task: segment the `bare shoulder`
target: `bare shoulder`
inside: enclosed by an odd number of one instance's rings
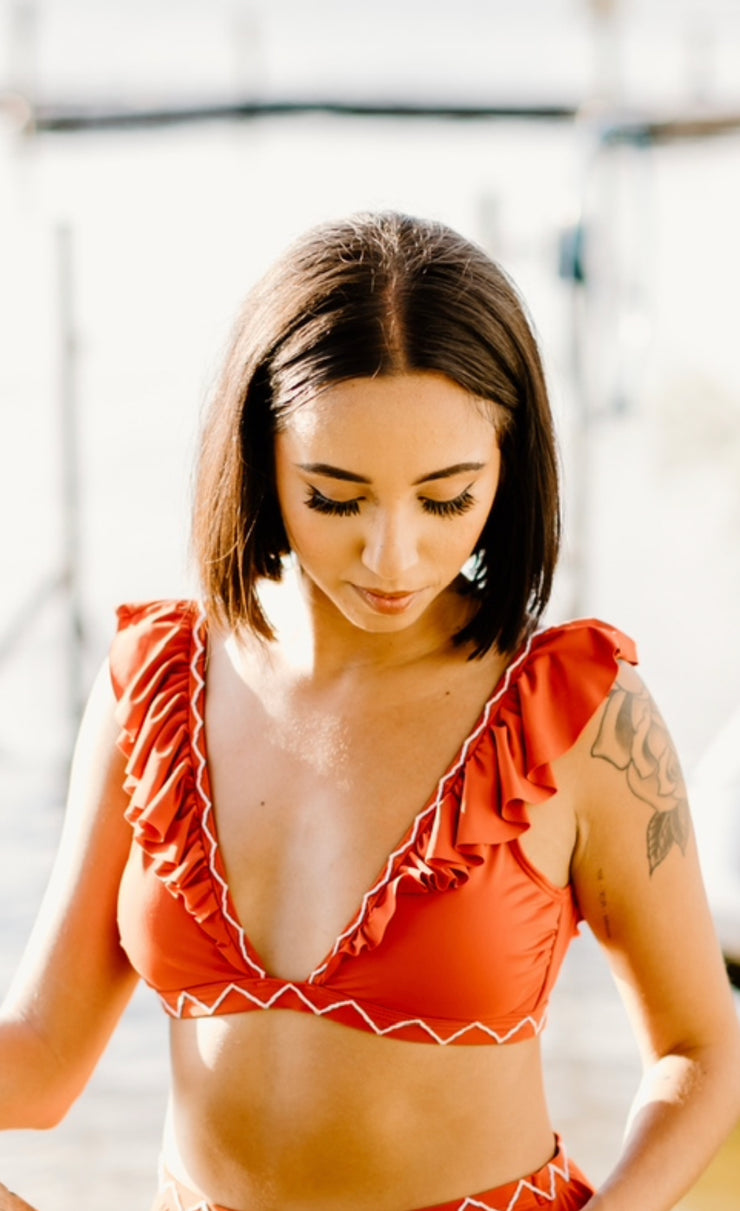
[[[631,812],[644,822],[645,859],[651,876],[674,850],[686,855],[691,829],[686,788],[678,753],[658,706],[637,670],[623,663],[606,701],[586,732],[583,755],[589,767],[585,786],[595,783],[600,791],[598,800],[604,811],[615,798],[619,813]],[[587,817],[594,808],[596,799],[589,794],[583,804]]]
[[[631,666],[622,663],[607,696],[580,737],[566,763],[573,792],[577,822],[577,839],[571,871],[583,910],[597,933],[612,939],[618,920],[625,924],[629,916],[651,911],[656,917],[675,908],[674,901],[686,893],[690,885],[698,898],[701,893],[701,882],[684,777],[676,747],[661,712],[640,674]],[[613,911],[603,910],[607,896]]]

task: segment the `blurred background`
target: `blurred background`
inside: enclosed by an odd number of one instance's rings
[[[740,963],[740,715],[740,372],[737,288],[740,270],[740,2],[727,0],[364,0],[0,0],[0,569],[0,921],[0,987],[5,988],[28,931],[58,835],[69,750],[80,702],[110,642],[117,602],[195,592],[187,551],[191,468],[200,415],[241,298],[286,242],[310,224],[358,209],[393,208],[440,218],[484,245],[511,273],[527,299],[543,348],[560,433],[566,489],[566,546],[550,618],[601,615],[637,637],[644,672],[671,728],[696,793],[710,885],[728,959]],[[63,1126],[49,1136],[15,1133],[0,1138],[0,1176],[46,1211],[143,1211],[151,1199],[166,1081],[166,1024],[152,994],[137,996],[89,1089]],[[639,1066],[620,1006],[591,938],[583,936],[568,964],[546,1042],[554,1119],[581,1165],[598,1181],[614,1161]],[[740,1140],[734,1139],[684,1208],[727,1211],[740,1207]]]

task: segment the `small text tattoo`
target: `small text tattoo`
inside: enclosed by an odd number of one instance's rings
[[[652,813],[647,828],[647,853],[650,875],[661,864],[675,845],[685,854],[689,835],[689,816],[685,785],[677,755],[662,717],[646,689],[629,690],[617,680],[609,695],[598,734],[591,751],[593,756],[604,759],[625,773],[630,790],[639,799],[650,806]]]
[[[605,933],[608,938],[612,938],[611,927],[609,917],[607,910],[607,897],[605,887],[603,869],[600,868],[597,873],[598,889],[598,899],[602,914],[602,917]]]

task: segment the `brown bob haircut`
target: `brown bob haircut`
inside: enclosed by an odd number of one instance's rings
[[[476,547],[468,589],[478,608],[458,638],[480,656],[495,643],[503,652],[512,651],[541,615],[549,599],[560,534],[557,458],[549,402],[536,340],[517,291],[503,271],[478,247],[444,225],[395,213],[362,214],[313,229],[292,245],[248,296],[206,417],[195,487],[193,541],[207,612],[220,625],[274,638],[256,591],[260,578],[279,580],[289,547],[276,495],[274,471],[274,438],[286,416],[326,387],[349,379],[425,371],[440,373],[488,404],[502,450],[502,475],[496,497]]]

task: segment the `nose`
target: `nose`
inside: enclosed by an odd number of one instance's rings
[[[414,567],[418,560],[417,537],[408,518],[404,518],[401,510],[383,510],[377,509],[369,520],[363,543],[362,564],[385,585],[401,588],[409,588],[402,582],[405,574]]]

